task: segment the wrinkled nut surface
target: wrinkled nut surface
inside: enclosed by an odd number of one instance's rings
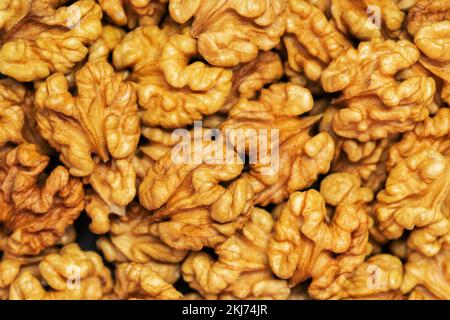
[[[113,57],[115,67],[119,69],[133,68],[130,79],[136,85],[139,105],[145,111],[142,116],[143,123],[149,126],[161,126],[167,128],[176,128],[191,124],[196,120],[201,120],[203,116],[211,114],[219,110],[224,104],[232,86],[232,71],[216,67],[212,67],[200,61],[189,63],[191,58],[198,56],[198,43],[189,33],[189,29],[178,32],[168,28],[161,29],[157,26],[139,27],[127,34],[121,43],[115,48]]]
[[[26,91],[25,87],[11,79],[2,79],[0,82],[0,148],[8,142],[19,143],[23,142],[22,130],[25,120],[24,110],[22,106],[25,102]]]
[[[420,54],[416,47],[410,42],[403,40],[395,42],[391,40],[373,40],[369,42],[361,42],[357,49],[350,48],[342,55],[331,63],[322,73],[321,82],[325,92],[334,92],[341,91],[342,95],[333,102],[342,107],[333,119],[332,127],[337,135],[365,142],[384,138],[413,129],[415,123],[424,120],[428,115],[427,105],[431,104],[435,89],[435,83],[433,79],[420,74],[413,74],[405,79],[397,80],[395,76],[399,72],[412,66],[419,60]]]
[[[449,161],[450,151],[448,145],[450,110],[442,107],[434,117],[430,118],[416,126],[415,130],[405,134],[402,140],[391,147],[388,164],[391,168],[385,187],[377,196],[378,200],[375,210],[380,230],[388,239],[397,239],[402,235],[405,229],[412,230],[408,237],[407,245],[427,256],[433,256],[439,252],[443,243],[450,241],[449,235],[450,229],[449,212],[446,204],[448,195],[449,179],[447,172],[450,168]]]
[[[64,233],[66,228],[70,226],[79,215],[84,206],[84,194],[81,181],[70,176],[68,170],[62,166],[57,167],[47,175],[44,172],[49,162],[49,157],[41,154],[36,145],[24,143],[2,154],[0,161],[0,222],[4,227],[8,236],[4,251],[19,255],[36,255],[42,250],[53,245]]]
[[[87,62],[76,74],[77,95],[73,96],[64,75],[58,73],[51,76],[39,87],[36,93],[37,113],[37,123],[42,136],[59,152],[61,161],[70,169],[70,173],[75,176],[86,176],[92,173],[96,167],[92,154],[96,155],[104,162],[112,159],[123,159],[133,154],[136,148],[140,134],[135,91],[131,84],[123,81],[121,75],[115,73],[111,65],[102,60],[93,62]]]
[[[343,51],[352,45],[336,28],[318,8],[306,1],[294,0],[288,0],[287,26],[286,33],[283,39],[287,50],[289,66],[295,71],[299,73],[303,73],[307,78],[313,81],[318,81],[324,68],[334,59],[341,55]]]
[[[250,216],[253,196],[252,188],[248,178],[239,176],[244,166],[237,154],[221,140],[207,142],[192,139],[185,144],[187,150],[175,149],[167,153],[151,166],[139,188],[139,201],[147,210],[155,210],[151,220],[155,222],[150,226],[150,230],[158,234],[162,241],[177,249],[184,250],[199,250],[204,246],[212,247],[224,241],[243,225]],[[187,156],[184,162],[183,156]],[[229,182],[227,186],[222,185]]]
[[[0,300],[19,299],[54,300],[133,300],[137,299],[216,300],[278,299],[295,300],[425,300],[450,299],[450,0],[0,0]]]
[[[130,29],[134,28],[138,25],[150,25],[157,24],[166,11],[166,7],[164,4],[169,0],[98,0],[98,2],[104,12],[116,25],[129,27]]]
[[[450,2],[443,0],[434,1],[424,0],[419,0],[410,10],[408,14],[407,27],[410,34],[414,36],[414,42],[418,48],[424,55],[420,61],[422,65],[438,77],[443,80],[443,86],[441,96],[444,101],[450,104],[450,77],[449,73],[450,67],[450,56],[449,52],[450,44]]]
[[[338,29],[346,35],[350,35],[362,41],[372,40],[378,38],[390,38],[395,37],[400,29],[405,18],[405,14],[401,9],[397,0],[332,0],[331,12]]]
[[[80,0],[67,7],[59,5],[66,1],[40,0],[4,0],[0,8],[0,72],[19,81],[30,81],[43,79],[55,72],[67,72],[78,62],[84,59],[88,52],[87,46],[100,36],[102,28],[101,20],[102,14],[101,9],[93,0]]]
[[[111,224],[109,236],[100,238],[97,242],[97,245],[102,252],[106,260],[110,262],[126,262],[130,261],[138,263],[147,263],[156,261],[175,264],[182,261],[185,257],[187,253],[186,251],[177,250],[161,242],[158,236],[148,232],[151,225],[151,216],[149,212],[137,204],[132,204],[125,215],[117,218],[111,222]]]
[[[408,257],[408,260],[405,265],[405,274],[401,289],[405,294],[413,290],[413,293],[417,287],[424,287],[427,291],[421,294],[422,297],[427,297],[433,300],[437,298],[446,300],[450,299],[450,277],[449,272],[450,254],[450,250],[442,250],[441,252],[432,258],[424,256],[416,252],[411,253]]]
[[[245,224],[242,229],[215,248],[215,253],[218,257],[217,260],[203,252],[192,252],[182,265],[182,272],[184,280],[194,289],[201,293],[206,299],[285,299],[289,296],[290,292],[286,281],[275,278],[270,269],[267,253],[270,237],[274,223],[273,219],[269,213],[262,209],[253,208],[250,219]]]
[[[212,65],[228,67],[247,62],[257,57],[259,50],[267,51],[272,49],[279,43],[280,39],[286,28],[286,0],[232,0],[228,1],[212,0],[197,0],[193,1],[169,0],[169,8],[170,16],[178,23],[183,24],[193,17],[191,35],[198,40],[199,53]]]
[[[178,300],[183,298],[183,295],[179,292],[166,280],[162,274],[154,270],[152,266],[148,264],[130,263],[121,263],[116,270],[116,281],[114,289],[114,293],[121,299],[138,299],[161,300]]]
[[[289,83],[279,83],[262,90],[258,100],[252,100],[242,99],[229,111],[229,118],[219,126],[226,136],[230,136],[236,147],[243,146],[247,153],[256,144],[267,145],[267,151],[259,153],[258,157],[250,165],[250,172],[246,176],[249,180],[255,193],[255,203],[263,206],[272,203],[280,203],[289,197],[290,193],[310,186],[317,178],[319,174],[327,172],[334,154],[334,143],[329,133],[320,133],[314,136],[309,133],[312,126],[319,121],[320,116],[298,117],[313,108],[313,99],[311,93],[303,87]],[[268,136],[266,140],[258,140],[259,130],[266,130]],[[241,152],[245,150],[237,150]]]
[[[313,189],[303,192],[293,192],[288,201],[276,209],[277,218],[268,251],[269,259],[272,270],[278,277],[289,280],[289,285],[292,287],[308,279],[312,280],[308,290],[309,295],[315,299],[340,298],[346,297],[344,287],[345,283],[359,265],[363,263],[367,251],[368,239],[368,218],[364,205],[372,200],[372,192],[366,188],[361,188],[359,178],[348,173],[337,173],[327,176],[321,184],[321,193]],[[336,208],[331,220],[329,222],[326,204]]]
[[[22,271],[10,286],[9,293],[9,298],[13,300],[97,300],[101,298],[112,290],[112,281],[109,269],[105,267],[99,255],[94,252],[82,251],[77,244],[69,244],[62,248],[59,253],[53,253],[44,257],[38,266],[38,275],[34,274],[28,270]],[[50,288],[48,290],[42,285],[41,280]]]

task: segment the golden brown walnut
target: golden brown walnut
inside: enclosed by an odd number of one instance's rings
[[[250,216],[253,196],[252,189],[249,180],[245,177],[239,177],[244,166],[237,154],[222,140],[210,141],[190,139],[183,143],[183,149],[178,145],[163,156],[151,166],[139,188],[139,196],[140,204],[149,210],[155,210],[152,216],[151,233],[159,236],[163,242],[176,249],[183,250],[199,250],[204,246],[212,247],[224,241],[243,225]]]
[[[289,83],[278,83],[273,85],[268,89],[262,90],[258,100],[241,99],[230,111],[228,120],[221,124],[220,128],[225,135],[231,137],[238,152],[249,152],[255,142],[262,146],[267,145],[267,150],[266,154],[259,152],[258,157],[249,164],[250,171],[246,176],[251,182],[255,195],[255,203],[264,206],[270,203],[279,203],[285,200],[294,191],[306,188],[316,181],[319,174],[328,172],[334,152],[334,141],[328,133],[320,133],[314,136],[309,133],[312,126],[319,121],[320,116],[305,117],[301,118],[299,116],[311,110],[313,106],[313,99],[311,93],[303,87]],[[257,138],[264,134],[268,135],[267,138]],[[246,150],[240,150],[240,146],[244,146]],[[278,145],[277,147],[276,135],[278,135]]]
[[[26,95],[26,88],[12,79],[1,79],[0,82],[0,147],[9,142],[18,144],[23,142],[22,129],[24,125],[25,119],[24,111],[22,107],[24,103]]]
[[[343,51],[352,45],[336,28],[318,8],[306,1],[296,0],[288,0],[287,27],[286,34],[283,39],[287,52],[287,60],[290,66],[295,72],[304,74],[309,79],[313,81],[318,81],[324,68],[334,59],[341,55]]]
[[[225,67],[235,66],[241,63],[249,62],[257,57],[259,50],[266,51],[270,50],[276,46],[285,30],[286,24],[286,0],[232,0],[228,1],[214,0],[197,0],[193,1],[169,0],[169,7],[170,16],[178,23],[184,23],[193,18],[191,30],[191,35],[198,40],[198,51],[210,64]]]
[[[331,12],[338,29],[346,35],[350,35],[360,40],[371,40],[377,38],[386,38],[395,36],[400,30],[406,14],[401,10],[397,1],[393,0],[332,0]]]
[[[110,54],[113,50],[122,40],[126,35],[125,31],[120,28],[109,25],[104,25],[100,37],[90,46],[89,50],[89,54],[88,61],[104,60],[108,59]]]
[[[320,123],[320,131],[324,131],[329,132],[334,139],[335,143],[335,152],[331,168],[331,172],[346,172],[358,175],[361,179],[363,186],[368,187],[375,192],[379,191],[384,185],[387,175],[385,164],[390,146],[397,140],[396,136],[379,140],[364,142],[352,139],[347,139],[337,136],[332,129],[332,121],[339,109],[331,105],[324,111],[322,119]]]
[[[87,62],[76,74],[77,96],[72,95],[66,78],[61,74],[55,74],[48,78],[45,83],[40,85],[36,93],[36,117],[39,130],[44,138],[60,153],[60,159],[68,168],[71,175],[84,177],[93,187],[97,193],[110,207],[110,212],[123,213],[125,205],[132,201],[135,195],[135,171],[131,161],[140,136],[139,119],[137,113],[137,108],[135,91],[131,83],[124,82],[121,75],[115,73],[113,69],[106,60],[98,60],[94,62]]]
[[[433,118],[428,118],[423,122],[417,125],[414,131],[406,133],[400,142],[391,147],[387,164],[390,171],[384,189],[377,196],[378,201],[375,209],[378,226],[383,235],[389,239],[398,239],[407,230],[412,230],[408,236],[407,245],[427,256],[432,256],[438,253],[443,243],[450,243],[450,229],[448,199],[449,190],[450,150],[448,142],[450,130],[450,110],[442,107]]]
[[[34,274],[28,270],[21,271],[19,275],[12,283],[9,290],[9,299],[14,300],[94,300],[101,299],[103,295],[109,293],[112,289],[112,281],[109,269],[104,266],[100,256],[94,252],[82,251],[77,244],[69,244],[62,248],[59,253],[53,253],[45,256],[38,266],[37,274]],[[41,282],[48,286],[47,290]]]
[[[119,217],[112,221],[109,235],[101,238],[97,241],[97,245],[102,252],[106,260],[110,262],[128,262],[147,263],[156,261],[175,264],[182,261],[185,257],[187,253],[186,251],[177,250],[161,242],[157,235],[151,234],[151,214],[138,204],[131,204],[128,208],[125,216]]]
[[[279,55],[271,51],[267,52],[262,52],[254,59],[247,63],[241,64],[235,67],[233,71],[232,86],[225,103],[220,110],[222,112],[227,112],[241,99],[253,99],[259,91],[265,86],[279,80],[283,74],[283,66]]]
[[[101,20],[102,14],[101,9],[93,0],[80,0],[67,7],[61,6],[65,1],[41,0],[4,0],[0,9],[0,72],[19,81],[31,81],[45,78],[55,72],[67,72],[78,62],[84,59],[88,52],[87,46],[99,37],[102,29]]]
[[[414,35],[422,28],[426,26],[429,26],[437,22],[446,21],[444,20],[450,21],[450,3],[445,0],[417,0],[413,7],[412,6],[408,12],[407,22],[407,26],[408,32]]]
[[[368,218],[365,208],[365,204],[371,201],[373,197],[371,190],[367,188],[360,188],[360,177],[345,173],[335,173],[327,176],[320,184],[320,193],[313,189],[303,192],[293,192],[288,201],[276,208],[274,213],[277,218],[268,251],[271,268],[278,277],[284,279],[289,279],[289,285],[292,287],[308,279],[312,280],[308,290],[309,295],[315,299],[341,298],[346,296],[345,284],[355,271],[364,261],[368,248]],[[334,213],[328,213],[334,206]],[[329,207],[327,211],[326,203]]]
[[[116,24],[120,26],[126,26],[131,29],[133,29],[138,25],[149,25],[158,24],[167,10],[167,4],[168,0],[97,0],[106,15]]]
[[[55,74],[48,78],[38,89],[36,93],[37,111],[37,120],[40,131],[53,147],[61,153],[60,158],[74,176],[88,176],[94,171],[96,164],[91,154],[97,155],[104,162],[113,159],[124,159],[133,154],[136,148],[140,134],[135,91],[131,84],[123,81],[121,76],[114,73],[113,68],[105,61],[99,60],[94,62],[87,62],[76,74],[77,94],[74,98],[69,90],[68,83],[65,77],[61,74]]]
[[[54,245],[57,240],[74,221],[79,215],[84,206],[84,194],[82,184],[78,179],[70,177],[67,169],[59,165],[48,174],[43,173],[49,162],[49,157],[41,154],[36,145],[25,143],[3,154],[0,160],[0,221],[6,229],[8,237],[6,251],[19,255],[35,255],[45,248]]]
[[[134,198],[136,194],[136,174],[134,166],[131,159],[114,159],[107,163],[102,163],[97,156],[94,158],[96,166],[93,172],[83,180],[92,186],[96,193],[88,196],[86,209],[87,213],[92,220],[91,231],[98,234],[102,234],[107,232],[109,227],[108,218],[109,214],[125,215],[125,208]],[[108,212],[106,216],[99,213],[104,210]]]
[[[412,66],[419,60],[420,54],[416,47],[411,43],[405,40],[395,42],[391,40],[383,41],[377,39],[370,42],[363,42],[359,44],[358,49],[349,48],[345,53],[331,63],[322,73],[321,82],[325,92],[342,92],[341,96],[334,100],[334,104],[342,107],[333,119],[332,128],[337,135],[346,138],[354,139],[364,142],[386,138],[412,129],[416,123],[425,119],[429,113],[427,106],[432,102],[435,91],[435,83],[433,79],[420,74],[413,73],[404,79],[398,80],[395,75],[399,72]]]
[[[190,63],[190,59],[196,57],[198,52],[196,40],[189,35],[189,29],[185,29],[181,32],[168,27],[161,29],[156,26],[139,27],[127,34],[123,40],[114,50],[113,58],[115,67],[119,69],[129,68],[133,69],[129,79],[134,83],[137,90],[139,106],[144,110],[141,118],[144,124],[151,127],[156,126],[161,126],[165,128],[176,128],[191,124],[196,120],[200,120],[205,116],[216,112],[223,106],[231,88],[232,71],[210,66],[200,61]]]
[[[406,294],[418,286],[422,286],[432,295],[440,299],[446,300],[450,299],[450,276],[449,272],[450,268],[450,251],[446,249],[442,249],[435,257],[427,257],[417,252],[410,253],[404,267],[405,269],[405,273],[402,285],[402,291]]]
[[[129,263],[123,263],[118,265],[115,275],[116,275],[116,281],[114,289],[115,295],[121,299],[139,299],[162,300],[178,300],[183,298],[182,294],[176,290],[170,282],[161,271],[155,271],[153,267],[149,264]]]
[[[270,269],[267,253],[270,238],[274,223],[273,219],[269,213],[259,208],[253,208],[250,219],[246,222],[242,229],[215,248],[216,259],[204,252],[197,252],[191,253],[182,265],[182,274],[185,281],[207,299],[285,299],[289,296],[290,292],[286,281],[275,278]]]
[[[394,299],[403,299],[400,289],[403,278],[403,266],[401,260],[394,256],[386,254],[379,254],[369,258],[355,269],[351,275],[342,285],[341,292],[338,294],[340,298],[353,299],[375,299],[379,300]]]
[[[8,300],[9,296],[9,288],[11,284],[21,272],[28,271],[32,272],[34,274],[38,274],[38,264],[46,256],[52,253],[56,253],[60,250],[59,246],[63,246],[75,242],[76,234],[74,227],[69,227],[63,236],[56,241],[55,246],[49,247],[43,250],[37,255],[16,256],[7,251],[3,253],[3,257],[0,261],[0,300]],[[2,231],[0,231],[0,250],[3,251],[7,244],[1,242],[7,242],[7,234],[2,235]]]
[[[408,23],[407,25],[409,33],[414,36],[414,42],[421,52],[424,54],[420,61],[422,65],[438,77],[443,80],[443,88],[441,94],[444,101],[450,105],[450,18],[450,2],[443,0],[419,0],[410,10],[408,16]]]

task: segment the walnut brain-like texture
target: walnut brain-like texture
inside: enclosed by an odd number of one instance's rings
[[[310,300],[423,300],[450,299],[450,0],[0,0],[0,300]]]

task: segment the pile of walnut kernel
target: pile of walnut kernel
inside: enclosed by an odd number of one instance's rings
[[[450,0],[16,0],[2,0],[0,12],[0,299],[450,299]],[[179,128],[191,130],[195,121],[202,121],[205,130],[279,130],[279,168],[272,174],[263,174],[264,165],[257,163],[208,162],[208,155],[201,153],[199,163],[177,163],[171,155],[176,145],[172,133]],[[224,145],[235,156],[239,151]]]

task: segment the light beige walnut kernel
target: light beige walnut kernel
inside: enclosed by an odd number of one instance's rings
[[[420,51],[424,54],[420,61],[422,65],[438,77],[443,80],[443,86],[441,94],[442,99],[450,106],[450,77],[449,73],[450,67],[450,3],[445,0],[420,0],[411,8],[408,14],[408,22],[407,27],[410,34],[414,36],[414,42]]]
[[[111,212],[121,213],[125,205],[132,201],[135,195],[135,170],[130,160],[136,149],[140,135],[139,119],[137,113],[137,107],[135,90],[131,83],[124,82],[120,74],[115,73],[111,65],[105,60],[100,59],[93,62],[88,62],[77,72],[75,77],[77,92],[74,97],[71,93],[67,79],[61,74],[54,74],[38,87],[36,94],[36,119],[39,130],[42,135],[60,154],[60,161],[66,165],[72,175],[86,178],[98,194],[110,207]]]
[[[1,79],[0,82],[0,147],[9,142],[20,144],[19,143],[23,142],[22,129],[25,122],[25,118],[24,111],[22,107],[25,101],[26,91],[25,87],[11,79]]]

